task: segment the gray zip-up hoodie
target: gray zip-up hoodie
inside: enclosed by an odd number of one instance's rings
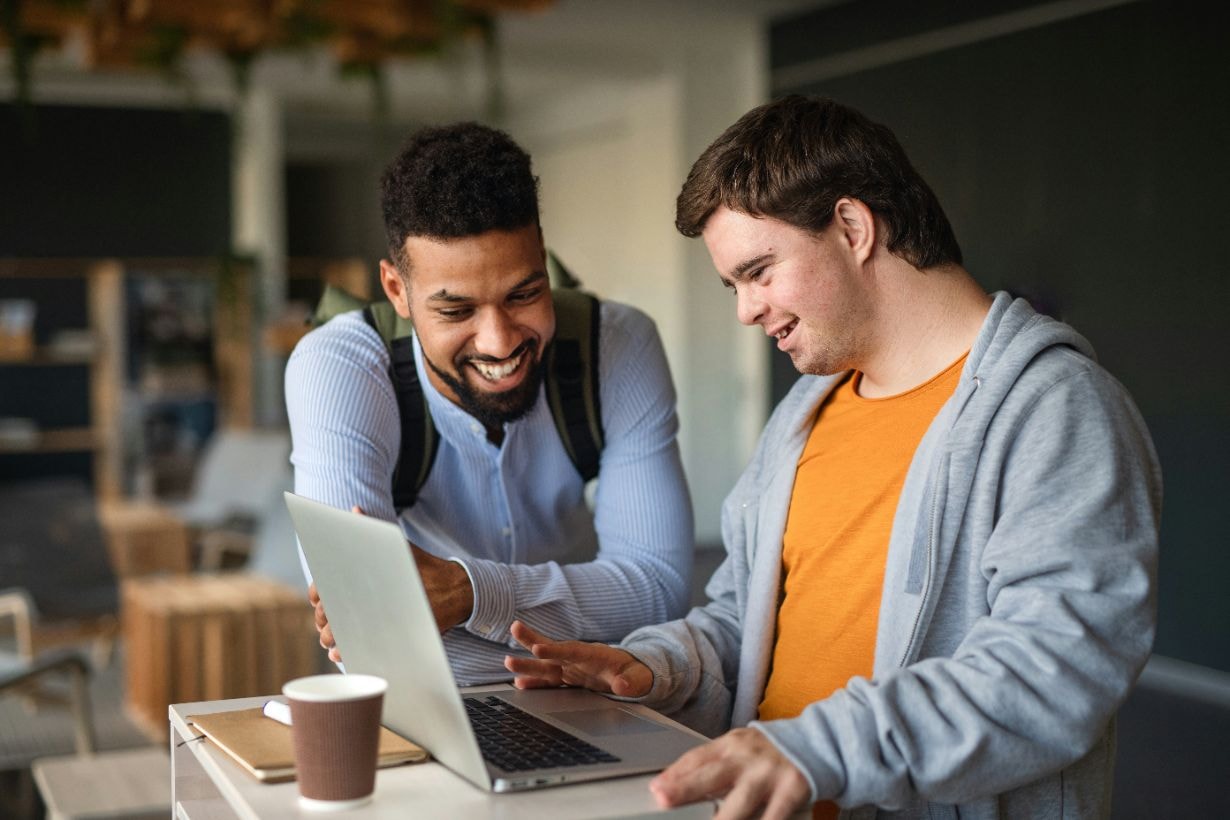
[[[1073,330],[1003,293],[997,294],[952,396],[929,427],[912,461],[896,511],[885,572],[872,680],[854,677],[845,688],[807,707],[797,719],[755,722],[769,671],[781,580],[781,544],[797,465],[816,408],[841,377],[802,377],[773,413],[749,465],[724,503],[722,525],[727,557],[706,587],[711,601],[676,622],[635,631],[622,644],[654,670],[654,687],[644,701],[709,734],[749,724],[763,732],[808,777],[814,799],[834,799],[856,818],[886,814],[901,817],[1087,817],[1108,815],[1114,754],[1113,717],[1147,659],[1154,635],[1157,536],[1161,504],[1161,474],[1146,427],[1123,387],[1095,363],[1089,343]]]

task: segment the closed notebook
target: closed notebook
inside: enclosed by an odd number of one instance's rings
[[[295,775],[293,745],[291,728],[264,715],[260,708],[248,709],[191,716],[187,719],[193,727],[233,758],[254,777],[263,782],[279,782],[293,780]],[[378,755],[378,768],[427,760],[427,751],[381,726]]]

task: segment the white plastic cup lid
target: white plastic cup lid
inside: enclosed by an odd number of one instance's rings
[[[300,678],[289,681],[282,687],[282,694],[291,699],[303,702],[325,702],[354,700],[383,694],[387,689],[387,681],[382,677],[360,674],[325,674]]]

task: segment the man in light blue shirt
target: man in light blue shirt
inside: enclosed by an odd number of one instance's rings
[[[650,318],[629,306],[600,301],[596,367],[604,442],[592,508],[586,503],[585,483],[565,448],[544,394],[542,362],[555,335],[555,314],[538,215],[537,185],[528,156],[502,132],[470,123],[419,131],[384,173],[381,199],[392,260],[381,261],[381,283],[397,314],[414,322],[413,361],[439,442],[429,473],[412,506],[396,510],[391,483],[401,448],[402,429],[387,345],[359,311],[339,316],[306,336],[292,354],[285,376],[296,493],[334,506],[400,522],[413,550],[459,683],[472,684],[507,679],[503,658],[515,644],[508,629],[517,618],[549,633],[587,640],[617,640],[634,628],[680,616],[687,603],[693,538],[691,508],[676,442],[675,394],[660,339]],[[310,586],[323,646],[339,659],[323,609]]]

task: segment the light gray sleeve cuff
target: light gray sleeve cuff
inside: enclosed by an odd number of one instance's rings
[[[511,575],[500,563],[479,559],[449,558],[464,568],[472,584],[474,603],[471,616],[463,626],[468,632],[486,640],[507,644],[510,639],[509,628],[515,617],[516,609],[515,586]]]
[[[790,739],[786,735],[790,733],[779,731],[792,721],[786,720],[773,721],[768,723],[754,720],[748,723],[748,727],[761,732],[774,746],[782,754],[802,773],[810,788],[810,802],[832,798],[840,787],[840,784],[835,776],[828,778],[824,784],[818,783],[815,774],[791,746]]]

